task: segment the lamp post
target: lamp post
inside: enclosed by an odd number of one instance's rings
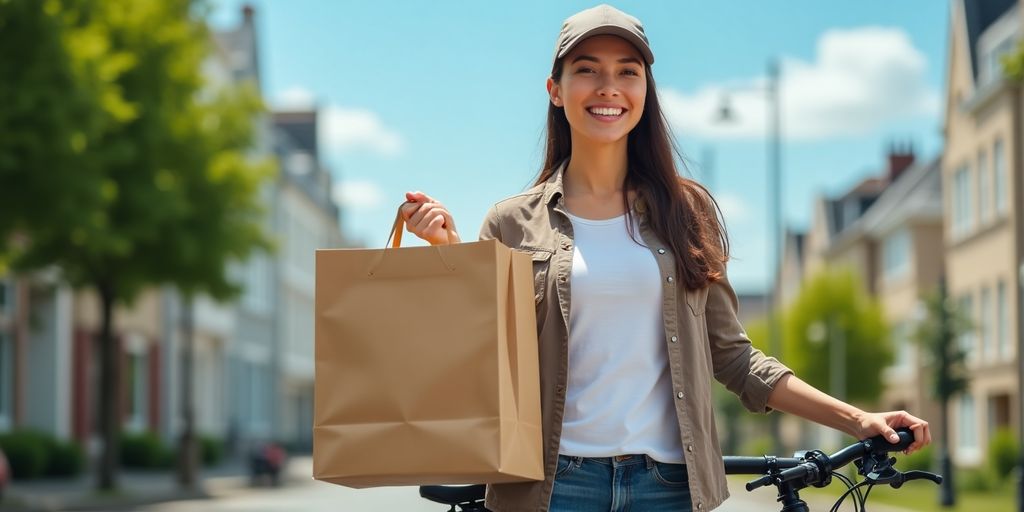
[[[779,271],[781,264],[782,240],[781,187],[781,122],[780,67],[777,59],[771,58],[767,65],[767,82],[763,89],[768,110],[767,123],[767,169],[769,204],[769,255],[767,259],[769,283],[765,298],[769,324],[768,343],[770,355],[781,358],[781,330],[778,305]],[[780,421],[779,415],[770,415],[771,435],[775,444],[775,453],[782,453]],[[728,96],[724,96],[718,115],[718,121],[729,122],[735,119],[728,101]]]

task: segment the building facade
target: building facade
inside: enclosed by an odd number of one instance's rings
[[[952,2],[944,126],[945,144],[942,173],[946,219],[943,236],[946,253],[946,271],[950,296],[971,319],[974,327],[958,340],[967,354],[970,382],[968,391],[956,399],[951,408],[951,437],[956,462],[968,465],[981,463],[991,434],[998,428],[1016,428],[1020,417],[1019,370],[1021,235],[1021,91],[1004,79],[1000,57],[1016,49],[1021,33],[1022,11],[1015,0],[957,0]]]

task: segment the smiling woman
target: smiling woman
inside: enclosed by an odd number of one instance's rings
[[[710,382],[713,376],[738,396],[749,410],[765,413],[776,407],[863,439],[880,433],[893,441],[894,427],[907,426],[916,430],[911,452],[930,442],[927,423],[904,412],[868,413],[819,392],[794,376],[785,365],[753,348],[737,318],[737,298],[727,279],[728,243],[716,202],[702,185],[679,175],[677,151],[661,108],[651,68],[654,57],[639,19],[603,4],[566,19],[556,45],[551,74],[545,82],[549,98],[545,161],[533,188],[493,205],[479,235],[530,254],[533,262],[539,351],[545,481],[488,485],[486,507],[494,512],[567,512],[630,509],[648,512],[711,510],[729,496],[715,427]],[[418,192],[407,194],[403,212],[408,230],[435,245],[459,242],[451,214],[440,202]]]

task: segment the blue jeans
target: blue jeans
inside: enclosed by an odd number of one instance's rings
[[[645,455],[628,455],[598,458],[559,456],[549,512],[692,512],[692,504],[688,484],[688,473],[685,465],[658,462]]]

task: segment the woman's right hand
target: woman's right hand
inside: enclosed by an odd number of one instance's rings
[[[407,231],[433,245],[455,244],[460,242],[453,218],[444,205],[421,192],[406,192],[406,203],[401,206],[401,214],[405,222]],[[455,238],[450,240],[448,226],[453,234]]]

